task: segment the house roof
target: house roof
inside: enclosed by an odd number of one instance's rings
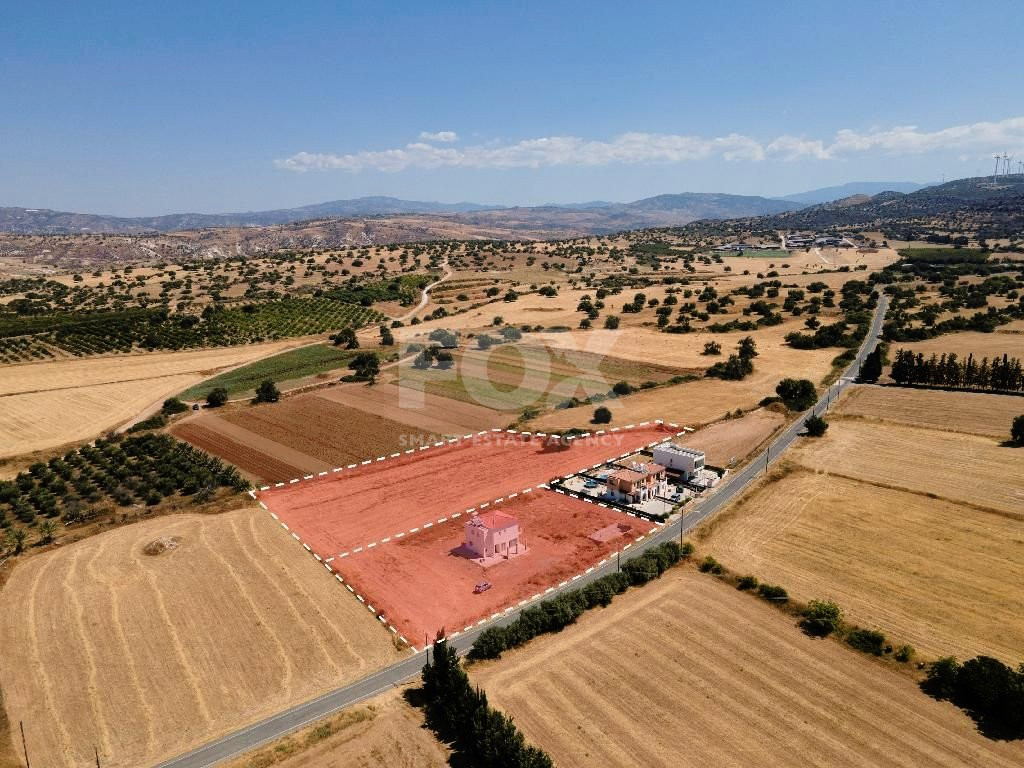
[[[473,517],[468,523],[480,526],[492,530],[502,529],[514,525],[518,525],[518,519],[511,515],[501,512],[487,512]]]
[[[612,473],[610,476],[619,479],[633,481],[640,480],[649,475],[655,474],[665,471],[665,466],[651,462],[643,464],[638,464],[639,469],[625,468],[621,468]]]

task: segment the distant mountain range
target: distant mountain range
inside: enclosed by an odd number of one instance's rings
[[[370,217],[437,216],[483,228],[500,228],[512,231],[548,231],[562,235],[601,234],[646,227],[679,226],[701,219],[725,219],[778,214],[856,194],[872,194],[885,190],[906,191],[923,186],[908,182],[855,182],[837,187],[831,187],[778,198],[712,193],[663,194],[627,203],[598,201],[540,206],[509,207],[484,205],[470,202],[444,203],[405,200],[382,196],[333,201],[287,209],[221,214],[186,213],[149,217],[123,217],[15,207],[0,208],[0,231],[28,235],[69,234],[138,235],[212,229],[268,227],[332,219],[358,219]]]
[[[160,233],[213,228],[261,227],[324,219],[406,215],[469,216],[476,223],[503,225],[521,219],[529,229],[543,228],[600,233],[638,227],[680,225],[702,218],[724,218],[775,213],[796,208],[796,203],[759,197],[709,193],[683,193],[658,196],[623,204],[603,202],[527,207],[490,206],[467,202],[450,204],[405,200],[389,197],[366,197],[349,200],[339,200],[295,208],[241,213],[211,214],[188,213],[149,217],[120,217],[23,208],[0,208],[0,231],[22,234],[129,234]],[[581,216],[587,221],[582,230],[577,225]]]
[[[1024,174],[1003,175],[994,180],[991,176],[961,179],[920,189],[906,194],[895,191],[884,191],[872,196],[857,195],[778,214],[751,218],[729,223],[742,228],[765,229],[822,230],[832,228],[867,231],[880,230],[903,239],[937,230],[973,232],[984,238],[1002,238],[1021,234],[1024,230]]]
[[[842,185],[826,187],[799,193],[783,196],[778,199],[802,204],[806,206],[830,202],[850,197],[856,195],[867,195],[871,196],[888,191],[911,193],[932,185],[913,182],[878,182],[864,181],[862,182],[850,182]]]

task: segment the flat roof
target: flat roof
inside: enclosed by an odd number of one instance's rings
[[[667,443],[655,447],[655,450],[666,450],[685,455],[696,457],[704,457],[705,453],[699,450],[677,445],[674,443]]]

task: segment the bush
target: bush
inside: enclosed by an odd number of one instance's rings
[[[619,381],[613,386],[612,391],[617,395],[622,396],[631,394],[633,392],[633,388],[627,381]]]
[[[162,413],[167,416],[183,412],[189,410],[189,406],[176,397],[172,397],[164,401],[162,408]]]
[[[914,656],[915,650],[910,644],[904,644],[897,649],[893,657],[898,661],[904,663],[909,662]]]
[[[608,407],[601,406],[595,409],[592,422],[596,424],[608,424],[612,419],[612,413]]]
[[[931,664],[926,674],[926,678],[921,683],[921,688],[932,697],[942,700],[950,700],[955,696],[956,681],[961,667],[954,656],[939,658]]]
[[[885,644],[885,635],[880,631],[858,628],[854,628],[848,632],[845,639],[850,646],[862,652],[871,654],[877,656],[881,656],[884,650]]]
[[[228,399],[228,393],[227,388],[219,387],[210,391],[207,395],[206,402],[209,407],[220,407],[227,403]]]
[[[713,557],[709,555],[705,557],[699,566],[699,570],[704,573],[721,574],[724,572],[723,566]]]
[[[804,425],[808,435],[812,437],[820,437],[824,435],[829,425],[824,419],[815,415],[813,415],[804,421]]]
[[[840,627],[842,619],[842,611],[834,602],[823,600],[811,600],[804,612],[804,617],[800,625],[809,635],[823,637],[832,633]]]
[[[619,328],[620,320],[617,316],[610,315],[605,318],[604,324],[604,329],[615,330]]]
[[[720,343],[714,341],[710,341],[705,343],[702,354],[708,356],[721,354],[722,348]]]
[[[760,597],[766,600],[782,603],[788,601],[788,593],[783,587],[776,585],[771,585],[762,583],[757,587],[757,592]]]
[[[737,590],[746,591],[758,588],[758,579],[752,575],[747,575],[739,578],[736,585]]]

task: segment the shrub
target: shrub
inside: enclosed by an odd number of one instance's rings
[[[612,391],[617,395],[622,396],[631,394],[633,392],[633,388],[627,381],[619,381],[613,386]]]
[[[775,602],[788,602],[788,592],[781,586],[762,583],[757,587],[757,593],[761,598]]]
[[[620,320],[617,316],[610,315],[605,318],[604,325],[604,329],[615,330],[619,328]]]
[[[830,425],[824,419],[816,415],[813,415],[804,421],[804,425],[808,435],[812,437],[822,437]]]
[[[834,602],[825,600],[811,600],[804,612],[804,617],[800,624],[805,632],[813,636],[824,637],[834,632],[840,627],[842,619],[841,609]]]
[[[904,644],[897,649],[893,657],[898,661],[903,663],[908,662],[912,659],[915,653],[915,649],[909,644]]]
[[[206,400],[208,407],[222,407],[228,400],[228,392],[226,388],[220,387],[211,390],[207,395]]]
[[[881,656],[885,646],[885,636],[881,631],[858,628],[854,628],[848,632],[845,639],[850,646],[862,652],[871,654],[877,656]]]
[[[712,556],[708,555],[704,559],[699,566],[699,570],[704,573],[722,574],[724,570],[723,566]]]
[[[596,424],[608,424],[612,419],[612,413],[608,407],[601,406],[595,409],[592,421]]]
[[[758,579],[752,575],[746,575],[739,578],[736,585],[736,589],[744,591],[758,588]]]
[[[167,416],[187,411],[190,407],[175,396],[164,401],[162,408],[162,413]]]
[[[927,670],[926,677],[920,684],[923,691],[936,698],[942,700],[949,700],[954,698],[957,678],[960,670],[960,665],[954,657],[950,656],[940,658],[933,662]]]
[[[708,356],[721,354],[722,349],[721,344],[715,341],[709,341],[704,344],[702,354]]]

